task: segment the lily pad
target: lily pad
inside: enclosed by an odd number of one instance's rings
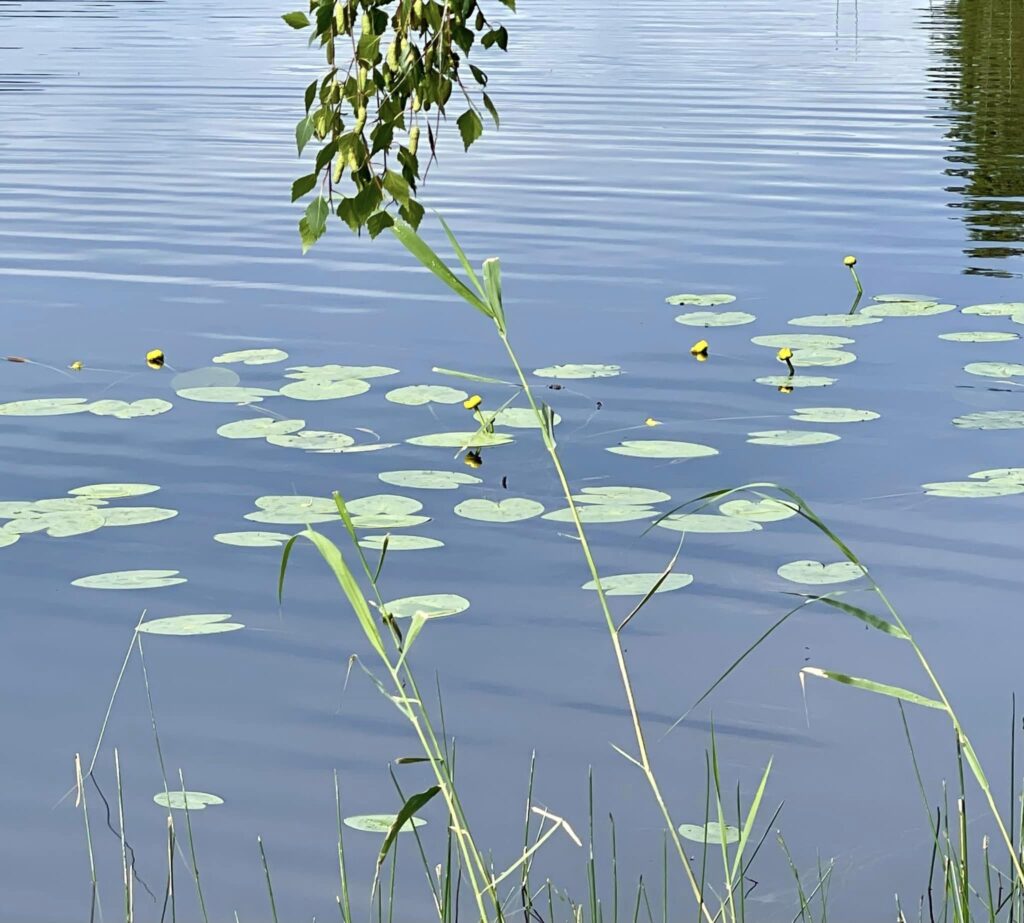
[[[394,814],[379,814],[377,815],[362,815],[345,818],[343,822],[346,826],[360,831],[383,835],[387,835],[398,816]],[[399,830],[400,833],[412,832],[416,828],[425,825],[428,821],[417,817],[407,819]]]
[[[158,486],[149,484],[137,483],[103,483],[82,486],[68,491],[70,495],[87,499],[104,500],[124,498],[144,495],[160,490]]]
[[[849,561],[843,561],[827,564],[818,561],[808,560],[799,560],[785,564],[778,568],[777,572],[779,576],[791,582],[809,585],[820,585],[841,583],[855,580],[863,576],[863,571],[859,566]]]
[[[346,448],[354,445],[355,440],[346,434],[337,432],[309,430],[303,430],[294,434],[274,435],[266,437],[266,441],[270,444],[282,447],[299,449],[307,451],[315,451]]]
[[[856,361],[856,354],[845,350],[817,349],[798,349],[793,352],[792,363],[795,367],[836,367],[846,365]]]
[[[296,379],[318,379],[338,381],[349,379],[370,379],[398,374],[399,370],[390,367],[378,366],[353,366],[333,364],[318,366],[298,366],[289,368],[285,377]]]
[[[412,514],[422,510],[423,504],[415,499],[397,495],[381,494],[346,501],[347,508],[352,517],[384,515],[395,516]]]
[[[952,424],[964,428],[972,429],[995,430],[1019,429],[1024,428],[1024,411],[988,411],[971,413],[955,418]]]
[[[35,505],[36,501],[0,501],[0,519],[14,519],[20,516],[31,515],[39,511]]]
[[[27,514],[13,519],[3,527],[5,531],[20,534],[43,532],[52,537],[71,537],[96,531],[106,524],[100,512],[92,508],[85,507],[79,510],[40,512]]]
[[[67,511],[79,512],[85,509],[95,509],[99,507],[108,505],[105,499],[76,496],[67,496],[56,498],[51,498],[34,501],[31,505],[31,512],[38,512]]]
[[[299,509],[282,509],[278,510],[261,510],[246,514],[244,518],[250,521],[268,524],[289,525],[303,525],[335,521],[339,519],[337,509],[333,513],[322,513]]]
[[[443,547],[445,542],[425,536],[397,534],[393,535],[381,534],[379,535],[366,535],[359,539],[359,545],[364,548],[375,550],[382,550],[386,538],[388,551],[400,551],[423,550]]]
[[[756,316],[750,313],[738,311],[720,312],[704,311],[700,312],[692,312],[676,316],[675,322],[687,326],[706,327],[728,327],[745,325],[756,321]]]
[[[601,584],[606,596],[645,596],[661,577],[662,573],[633,573],[605,576],[601,578]],[[693,575],[680,573],[670,573],[655,592],[662,593],[683,588],[693,583]],[[582,585],[583,589],[596,591],[596,583],[592,580]]]
[[[736,301],[736,296],[724,293],[712,294],[693,294],[686,293],[669,296],[665,299],[666,303],[674,306],[687,305],[710,307],[732,303]]]
[[[1024,483],[1009,479],[1003,480],[992,479],[986,480],[955,481],[926,483],[921,485],[927,495],[951,498],[979,498],[1003,496],[1024,493]]]
[[[862,314],[820,314],[797,317],[792,319],[788,322],[792,326],[815,327],[855,327],[881,323],[883,318],[870,316]]]
[[[266,495],[255,499],[254,505],[261,509],[269,511],[294,510],[306,510],[318,513],[324,513],[338,515],[337,507],[333,498],[288,494],[290,495]]]
[[[932,316],[946,313],[956,310],[956,304],[941,304],[925,301],[916,301],[914,302],[896,302],[867,306],[861,312],[862,316],[875,317],[911,317]]]
[[[179,373],[170,380],[170,387],[175,392],[190,388],[219,387],[233,387],[239,384],[241,379],[237,373],[230,369],[222,367],[205,367]]]
[[[237,531],[239,532],[218,533],[213,536],[214,540],[220,543],[240,547],[280,547],[292,537],[289,533],[266,531]]]
[[[382,472],[378,474],[378,479],[390,485],[410,488],[427,489],[457,489],[463,485],[482,483],[482,479],[462,472],[438,470],[421,469],[417,470],[402,470]]]
[[[240,363],[246,365],[261,365],[277,363],[288,359],[288,353],[282,350],[274,348],[259,348],[242,350],[229,352],[213,357],[212,362],[220,364],[229,364]]]
[[[153,507],[111,507],[100,511],[99,514],[103,520],[103,525],[112,527],[142,525],[166,520],[178,516],[178,510]]]
[[[566,379],[584,379],[614,377],[622,373],[620,365],[598,364],[564,364],[535,369],[532,374],[543,378]]]
[[[162,807],[168,809],[195,811],[204,810],[209,806],[223,805],[223,799],[216,795],[208,793],[195,791],[179,791],[171,790],[167,792],[160,792],[153,796],[154,803]]]
[[[584,487],[573,498],[577,503],[627,505],[639,505],[646,506],[667,501],[671,499],[670,495],[659,490],[647,488],[624,486],[598,486],[596,487]]]
[[[964,366],[964,372],[974,375],[1001,379],[1024,375],[1024,364],[1005,362],[974,362]]]
[[[879,303],[904,302],[915,302],[938,303],[941,299],[923,295],[897,293],[893,294],[883,294],[872,296],[873,301]]]
[[[278,396],[279,392],[263,388],[247,387],[210,387],[184,388],[176,392],[179,397],[189,400],[202,402],[240,404],[255,403],[262,402],[264,397]]]
[[[494,447],[509,444],[514,441],[510,435],[502,433],[492,433],[469,431],[457,432],[435,433],[410,438],[405,441],[413,445],[459,449],[464,447],[469,448]]]
[[[784,430],[773,430],[748,433],[747,443],[758,445],[766,445],[791,447],[817,445],[838,441],[840,436],[832,433],[808,431]]]
[[[0,548],[6,547],[12,545],[18,541],[21,537],[19,533],[10,532],[0,528]]]
[[[455,506],[454,513],[461,517],[479,521],[504,523],[521,521],[533,518],[544,512],[544,505],[531,499],[514,497],[500,501],[496,501],[480,498],[468,499]]]
[[[688,514],[674,514],[659,521],[657,525],[662,528],[680,532],[709,533],[737,533],[759,531],[762,527],[759,523],[734,516],[694,513]]]
[[[305,425],[305,420],[291,419],[281,420],[268,417],[257,417],[235,421],[222,425],[217,430],[217,434],[228,439],[246,439],[265,438],[272,436],[293,434],[303,429]]]
[[[399,388],[388,391],[385,395],[386,400],[394,403],[415,406],[431,403],[450,405],[462,403],[468,398],[467,392],[446,386],[432,385],[413,385]]]
[[[360,379],[351,379],[331,380],[315,378],[295,381],[285,385],[280,389],[280,394],[293,399],[307,401],[317,401],[341,399],[365,393],[370,389],[369,383]]]
[[[759,500],[737,499],[728,501],[720,505],[719,509],[722,515],[734,516],[751,521],[760,522],[782,521],[797,515],[798,510],[794,504],[772,498],[767,498]]]
[[[682,441],[666,440],[625,440],[616,446],[608,447],[607,451],[617,454],[633,457],[668,459],[678,459],[708,457],[718,455],[718,450],[706,445]]]
[[[987,316],[1012,316],[1024,312],[1024,302],[1012,302],[1008,303],[989,303],[967,306],[961,309],[961,313],[966,315]]]
[[[709,822],[703,825],[683,824],[678,827],[678,831],[684,838],[697,843],[713,845],[730,844],[738,842],[740,838],[740,831],[736,826],[726,825],[724,831],[718,822]]]
[[[826,387],[835,383],[836,379],[824,376],[790,375],[763,376],[755,379],[756,383],[777,387],[799,388]]]
[[[1016,341],[1020,338],[1018,334],[999,331],[968,331],[964,332],[955,332],[940,334],[939,339],[957,342],[984,343]]]
[[[116,400],[107,400],[95,402],[89,405],[88,409],[90,413],[99,416],[109,416],[119,419],[131,419],[159,415],[167,412],[173,408],[172,403],[161,399],[151,398],[128,402]]]
[[[388,530],[400,528],[408,528],[423,524],[430,521],[430,517],[426,516],[405,514],[397,514],[377,513],[356,516],[352,516],[352,523],[355,528],[364,529],[381,529]]]
[[[470,602],[462,596],[454,594],[432,594],[400,598],[385,603],[385,608],[391,615],[402,618],[422,615],[429,619],[451,616],[462,612],[469,608]]]
[[[185,578],[177,576],[180,571],[172,570],[127,570],[86,576],[72,581],[72,585],[85,588],[119,590],[149,589],[175,585],[187,582]]]
[[[799,334],[795,333],[752,337],[751,342],[760,346],[775,348],[781,348],[788,347],[795,350],[806,349],[816,350],[821,349],[836,349],[840,347],[853,344],[855,340],[843,336],[819,334]]]
[[[989,469],[970,474],[969,477],[973,479],[1000,480],[1011,480],[1024,482],[1024,468],[1020,467]]]
[[[801,422],[824,423],[847,423],[873,421],[879,418],[880,414],[874,411],[837,407],[817,407],[813,408],[796,408],[790,418]]]
[[[651,508],[641,505],[625,504],[600,503],[581,505],[577,507],[577,513],[582,523],[618,523],[652,519],[658,514]],[[544,514],[543,518],[547,520],[566,523],[573,522],[571,510],[567,507]]]
[[[163,635],[176,635],[181,636],[225,633],[245,628],[244,624],[228,621],[233,617],[229,614],[191,614],[156,619],[142,622],[136,629],[141,632]]]
[[[492,423],[497,426],[506,426],[512,428],[540,428],[540,424],[534,411],[530,408],[520,408],[509,407],[494,413]],[[561,421],[561,415],[553,413],[553,425],[558,425]],[[484,410],[484,420],[491,419],[491,414]]]
[[[70,414],[85,412],[89,410],[89,402],[83,398],[41,398],[0,404],[0,415],[19,416],[50,416]]]

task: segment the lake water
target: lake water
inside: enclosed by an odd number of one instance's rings
[[[261,494],[409,493],[434,520],[415,531],[445,540],[445,549],[388,556],[386,594],[457,592],[473,601],[466,614],[430,625],[418,643],[417,669],[440,678],[471,819],[500,866],[515,857],[531,750],[538,752],[536,800],[585,828],[587,766],[593,766],[599,819],[615,812],[624,876],[658,877],[661,824],[640,777],[608,744],[629,747],[630,730],[596,599],[578,589],[588,576],[566,526],[538,519],[502,526],[454,518],[459,499],[522,496],[563,507],[536,437],[485,453],[482,483],[451,492],[390,489],[375,478],[384,469],[464,467],[446,451],[404,444],[410,435],[467,428],[461,406],[401,407],[384,400],[386,390],[415,383],[462,384],[430,373],[434,365],[505,377],[510,373],[486,322],[453,299],[391,239],[357,240],[338,225],[306,258],[300,255],[288,185],[299,173],[292,133],[317,56],[279,21],[279,3],[4,0],[0,4],[0,350],[60,369],[82,359],[81,374],[21,363],[0,366],[0,402],[56,397],[172,400],[171,413],[132,421],[100,416],[0,417],[1,500],[51,499],[90,482],[148,482],[162,490],[138,501],[179,510],[174,520],[59,539],[31,533],[0,551],[4,606],[0,669],[0,871],[4,919],[60,921],[86,916],[89,874],[80,814],[62,795],[72,783],[74,753],[90,754],[137,618],[228,611],[248,629],[203,639],[152,638],[145,650],[166,762],[226,803],[193,818],[211,918],[268,919],[256,835],[266,842],[282,919],[326,919],[336,911],[332,769],[340,771],[349,814],[396,809],[386,763],[415,749],[398,716],[357,670],[345,686],[347,655],[365,647],[330,575],[308,547],[296,552],[282,610],[275,598],[279,551],[215,544],[213,534],[258,527],[242,518]],[[501,255],[512,336],[529,369],[569,362],[621,364],[624,374],[543,392],[562,416],[559,442],[576,483],[656,486],[678,501],[746,481],[777,481],[798,490],[865,560],[920,637],[1001,792],[1021,640],[1020,496],[964,501],[925,496],[919,485],[1024,462],[1018,431],[971,431],[950,424],[965,412],[1024,409],[1017,390],[961,371],[966,362],[1018,359],[1020,343],[949,343],[936,335],[955,330],[1021,330],[1007,318],[941,314],[836,331],[786,327],[795,315],[848,311],[854,289],[841,257],[856,253],[867,292],[922,292],[958,305],[1020,300],[1024,259],[1024,11],[1015,0],[958,2],[641,0],[632,4],[520,2],[508,55],[489,69],[504,125],[464,156],[449,142],[424,191],[476,258]],[[747,535],[688,535],[678,565],[695,583],[654,600],[629,629],[628,647],[666,792],[679,822],[703,817],[705,747],[713,718],[727,781],[752,792],[769,755],[776,759],[767,797],[801,870],[834,856],[833,915],[838,920],[891,916],[894,891],[912,905],[925,886],[930,841],[897,713],[891,702],[812,680],[806,714],[797,672],[808,663],[927,690],[905,647],[823,609],[795,616],[670,737],[660,735],[734,658],[793,603],[775,569],[793,559],[837,560],[823,539],[792,518]],[[277,346],[296,364],[390,365],[400,370],[357,398],[312,404],[274,397],[263,405],[319,428],[399,444],[381,453],[320,455],[216,436],[217,427],[252,412],[176,398],[169,371],[149,372],[141,358],[158,346],[177,371],[203,367],[223,351]],[[121,751],[128,830],[146,884],[162,888],[164,813],[151,799],[162,788],[138,662],[130,663],[96,768],[101,787],[113,794],[112,745]],[[856,363],[806,372],[835,376],[832,388],[780,393],[753,380],[783,370],[750,336],[790,331],[850,334]],[[591,528],[601,565],[611,573],[661,570],[679,535],[633,522]],[[674,324],[668,294],[729,291],[756,323],[706,331]],[[796,899],[773,835],[752,872],[757,919],[791,920]],[[911,716],[932,798],[953,771],[951,735],[939,715]],[[177,569],[189,582],[166,589],[101,593],[69,585],[83,575],[142,568]],[[654,437],[712,444],[720,455],[673,464],[604,452],[621,439]],[[90,799],[105,914],[117,916],[120,845]],[[799,449],[748,444],[748,432],[792,428],[835,431],[842,441]],[[800,406],[867,407],[882,418],[844,426],[794,424],[787,415]],[[544,869],[582,895],[584,853],[564,841],[546,851]],[[403,902],[414,920],[431,914],[409,850]],[[285,365],[236,366],[246,385],[279,388]],[[377,840],[352,833],[353,862],[369,874]],[[992,828],[977,798],[968,803],[974,841]],[[688,347],[707,334],[712,361],[694,363]],[[139,918],[158,919],[160,907],[138,888]],[[401,767],[403,787],[423,787],[422,767]],[[509,392],[480,386],[492,408]],[[428,808],[434,844],[445,818]]]

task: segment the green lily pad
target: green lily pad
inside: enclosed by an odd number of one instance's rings
[[[272,511],[295,510],[338,515],[336,503],[332,498],[290,494],[288,495],[267,495],[256,498],[254,505],[263,510]]]
[[[633,573],[605,576],[601,578],[601,584],[606,596],[645,596],[661,577],[662,573]],[[655,592],[662,593],[683,588],[693,583],[693,575],[680,573],[670,573]],[[592,580],[582,585],[582,589],[596,591],[596,583]]]
[[[732,844],[738,842],[740,838],[740,831],[736,826],[726,825],[723,834],[723,829],[718,822],[709,822],[705,825],[683,824],[678,827],[678,831],[684,838],[697,843],[719,846],[723,844]]]
[[[694,513],[688,514],[674,514],[659,521],[657,525],[662,528],[680,532],[711,533],[736,533],[758,531],[763,528],[759,523],[734,516]]]
[[[755,379],[756,383],[777,387],[801,388],[818,387],[826,387],[835,383],[836,379],[824,376],[790,375],[776,375],[772,376],[765,376]]]
[[[882,322],[883,318],[870,316],[862,314],[820,314],[797,317],[787,322],[792,326],[815,327],[853,327],[870,325]]]
[[[810,585],[820,585],[840,583],[855,580],[863,576],[863,570],[856,564],[849,561],[843,561],[827,564],[818,561],[808,560],[799,560],[785,564],[778,568],[777,572],[779,576],[791,582]]]
[[[540,428],[540,424],[534,411],[530,408],[518,408],[511,407],[500,410],[493,416],[484,410],[484,420],[490,420],[495,426],[506,426],[512,428]],[[553,425],[558,425],[561,421],[561,415],[553,413]]]
[[[317,401],[341,399],[365,393],[370,389],[369,383],[360,379],[351,379],[331,380],[315,378],[295,381],[285,385],[279,390],[282,395],[293,399],[307,401]]]
[[[352,516],[352,523],[355,528],[362,529],[381,529],[388,530],[400,528],[408,528],[423,524],[430,521],[430,517],[419,515],[377,513],[356,516]]]
[[[1000,430],[1024,428],[1024,411],[986,411],[967,414],[954,419],[953,424],[962,428],[990,430]]]
[[[189,400],[202,402],[240,404],[255,403],[262,402],[264,397],[278,396],[279,392],[262,388],[248,387],[199,387],[181,389],[176,392],[179,397]]]
[[[756,321],[756,316],[746,312],[737,311],[723,312],[702,311],[682,314],[675,317],[675,322],[683,325],[708,328],[713,327],[728,327],[745,325]]]
[[[433,403],[449,405],[463,403],[468,397],[467,392],[446,386],[432,385],[413,385],[399,388],[388,391],[385,395],[386,400],[394,403],[415,406]]]
[[[544,378],[567,379],[584,379],[614,377],[622,373],[620,365],[598,364],[564,364],[535,369],[533,375]]]
[[[103,520],[103,525],[112,527],[142,525],[166,520],[178,516],[178,510],[153,507],[114,507],[102,510],[99,514]]]
[[[636,457],[666,459],[678,459],[707,457],[718,455],[718,450],[706,445],[688,442],[669,440],[625,440],[616,446],[608,447],[606,450],[615,454]]]
[[[158,588],[175,585],[187,582],[185,578],[177,576],[180,571],[172,570],[127,570],[86,576],[72,581],[73,586],[98,589],[125,590]]]
[[[856,361],[856,354],[845,350],[813,349],[798,349],[793,352],[792,363],[795,367],[811,367],[815,366],[826,367],[836,367],[846,365]]]
[[[750,342],[760,346],[775,348],[781,348],[788,347],[794,350],[803,349],[815,350],[824,349],[834,349],[855,343],[853,339],[841,336],[820,334],[794,334],[787,334],[757,336],[752,338]]]
[[[137,627],[137,631],[154,634],[183,636],[225,633],[245,628],[244,624],[228,621],[233,617],[229,614],[191,614],[144,621]]]
[[[817,407],[813,408],[796,408],[790,418],[801,422],[824,423],[847,423],[873,421],[879,418],[880,414],[874,411],[837,407]]]
[[[544,505],[531,499],[514,497],[499,501],[477,498],[465,500],[455,506],[454,513],[461,517],[479,521],[504,523],[521,521],[533,518],[544,512]]]
[[[337,432],[309,430],[303,430],[293,434],[275,435],[267,436],[266,441],[270,444],[281,447],[292,448],[308,451],[318,451],[330,449],[341,449],[353,446],[355,440],[346,434]]]
[[[956,304],[941,304],[925,301],[917,301],[915,302],[896,302],[867,306],[861,312],[862,316],[875,317],[911,317],[932,316],[946,313],[956,310]]]
[[[240,547],[280,547],[292,537],[289,533],[266,531],[237,531],[239,532],[218,533],[213,536],[214,540],[220,543]]]
[[[382,472],[378,474],[378,479],[390,485],[410,488],[429,489],[457,489],[463,485],[482,483],[481,479],[463,472],[420,469],[418,470],[402,470]]]
[[[832,433],[808,431],[784,430],[774,430],[748,433],[747,443],[758,445],[766,445],[791,447],[817,445],[838,441],[840,436]]]
[[[68,491],[71,496],[99,500],[117,499],[144,495],[158,491],[159,487],[155,485],[139,483],[105,483],[81,486]]]
[[[973,479],[984,479],[989,480],[993,479],[1019,481],[1024,482],[1024,467],[1012,467],[1008,468],[987,469],[970,474],[969,477]]]
[[[978,498],[1003,496],[1024,493],[1024,484],[1014,480],[989,479],[985,480],[934,482],[921,485],[927,495],[951,498]]]
[[[382,534],[378,535],[366,535],[359,539],[359,545],[364,548],[375,550],[382,550],[386,538],[388,551],[400,551],[423,550],[443,547],[445,542],[425,536],[397,534],[393,535]]]
[[[83,398],[42,398],[0,404],[0,415],[19,416],[49,416],[71,414],[89,411],[89,402]]]
[[[260,365],[277,363],[288,359],[288,353],[282,350],[274,348],[260,348],[258,349],[249,349],[229,352],[213,357],[212,362],[220,364],[229,364],[240,363],[246,365]]]
[[[625,504],[600,503],[579,505],[576,512],[582,523],[618,523],[652,519],[658,514],[651,508],[641,505]],[[544,514],[543,518],[551,521],[568,523],[573,522],[572,511],[567,507]]]
[[[235,421],[222,425],[216,431],[218,435],[230,439],[265,439],[270,436],[285,435],[290,435],[302,430],[305,425],[305,420],[291,419],[281,420],[268,417],[257,417]]]
[[[458,449],[463,448],[472,448],[493,447],[509,444],[514,441],[510,435],[503,433],[492,433],[469,431],[457,432],[435,433],[410,438],[405,441],[412,445]]]
[[[765,522],[782,521],[796,515],[798,511],[795,505],[787,502],[771,498],[767,498],[760,500],[737,499],[722,503],[719,508],[721,515],[736,516],[742,519],[758,522]]]
[[[415,499],[398,495],[380,494],[346,501],[347,508],[352,517],[363,516],[387,515],[392,516],[413,514],[423,509],[423,504]]]
[[[223,805],[223,799],[216,795],[208,793],[195,791],[176,791],[172,790],[167,792],[160,792],[153,796],[153,801],[158,805],[166,809],[195,811],[204,810],[209,806]]]
[[[385,603],[385,608],[392,616],[402,618],[422,615],[429,619],[451,616],[463,612],[469,608],[470,602],[462,596],[454,594],[432,594],[400,598]]]
[[[159,415],[169,411],[174,407],[171,402],[156,398],[135,400],[134,402],[108,401],[95,402],[89,406],[89,412],[99,416],[112,416],[118,419],[132,419]],[[114,404],[121,405],[116,407],[110,406]]]
[[[190,388],[219,387],[233,387],[239,384],[241,379],[237,373],[230,369],[222,367],[205,367],[176,374],[170,381],[170,387],[175,392]]]
[[[1024,375],[1024,364],[1005,362],[974,362],[964,366],[964,372],[974,375],[1001,379]]]
[[[0,528],[0,548],[6,547],[12,545],[18,541],[21,537],[19,533],[10,532]]]
[[[13,519],[4,526],[4,531],[20,534],[43,532],[52,537],[71,537],[95,531],[104,526],[105,522],[101,513],[92,508],[85,507],[79,510],[40,512],[23,515]]]
[[[345,818],[343,822],[347,826],[360,831],[383,835],[387,835],[398,816],[394,814],[379,814],[377,815],[361,815]],[[428,821],[417,817],[407,819],[399,830],[400,833],[412,832],[416,828],[425,825]]]
[[[354,454],[371,452],[394,448],[399,443],[369,443],[326,449],[315,449],[311,451],[316,454]]]
[[[0,519],[14,519],[26,515],[31,515],[39,511],[35,505],[35,501],[0,501]]]
[[[967,306],[961,309],[961,313],[966,315],[987,316],[1012,316],[1024,312],[1024,302],[1012,302],[1008,303],[989,303]]]
[[[106,500],[94,498],[73,496],[67,496],[56,498],[51,498],[34,501],[30,507],[33,512],[71,511],[73,512],[96,508],[108,505]]]
[[[666,303],[674,306],[687,305],[706,307],[710,307],[732,303],[736,301],[735,295],[721,293],[715,294],[695,294],[683,293],[669,296],[665,299]]]
[[[941,299],[923,295],[897,293],[895,294],[883,294],[872,296],[872,300],[878,303],[901,302],[915,302],[938,303]]]
[[[349,379],[358,379],[365,380],[398,374],[399,370],[390,367],[378,366],[353,366],[333,364],[318,366],[298,366],[287,369],[286,377],[296,379],[317,379],[337,381]]]
[[[1020,338],[1018,334],[999,331],[967,331],[965,332],[953,332],[938,335],[940,339],[957,342],[981,343],[1004,342],[1014,341]]]
[[[582,488],[573,498],[577,503],[594,504],[635,505],[646,506],[667,501],[671,499],[670,495],[661,491],[647,488],[624,486],[598,486]]]
[[[244,515],[245,520],[267,524],[288,525],[305,525],[339,520],[337,509],[333,513],[321,513],[306,509],[281,509],[279,510],[260,510]]]

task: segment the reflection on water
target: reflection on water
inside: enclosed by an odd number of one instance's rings
[[[1016,0],[957,0],[931,11],[936,40],[945,60],[933,70],[936,84],[948,99],[948,109],[941,117],[949,120],[948,138],[952,141],[945,172],[954,181],[946,190],[959,196],[949,206],[962,210],[969,245],[964,251],[969,260],[966,272],[990,275],[1012,275],[1008,269],[995,261],[1024,253],[1024,82],[1024,7]]]

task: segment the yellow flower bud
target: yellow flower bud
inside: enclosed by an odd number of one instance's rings
[[[786,362],[792,359],[793,355],[793,351],[788,347],[783,347],[778,350],[777,355],[777,360],[781,362]]]
[[[81,371],[84,367],[84,363],[80,360],[76,360],[68,366],[69,369],[75,371]]]
[[[158,370],[164,366],[165,358],[163,351],[159,349],[153,349],[146,353],[146,364],[152,369]]]
[[[473,395],[463,402],[464,408],[471,411],[475,410],[482,404],[482,399],[480,395]]]
[[[699,359],[706,359],[708,354],[709,346],[708,342],[705,340],[701,340],[694,344],[690,349],[691,354]]]
[[[645,425],[649,427],[654,427],[662,424],[662,422],[649,416],[644,422]]]
[[[851,268],[855,266],[857,262],[857,258],[853,255],[849,255],[844,258],[843,262],[845,266]]]

